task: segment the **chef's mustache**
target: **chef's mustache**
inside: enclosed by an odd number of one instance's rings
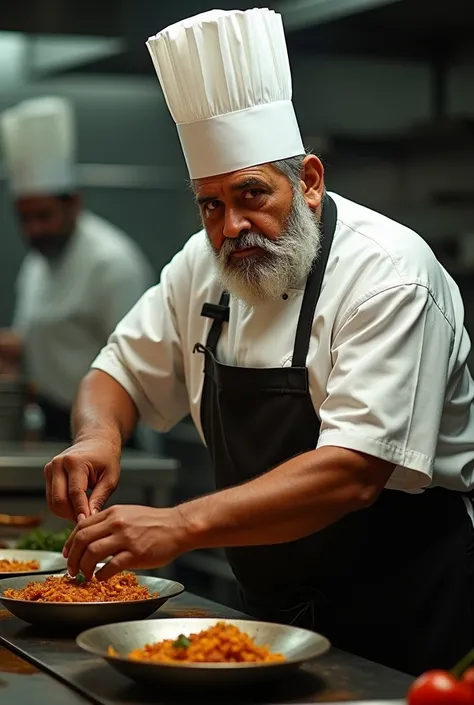
[[[218,257],[227,260],[235,251],[257,247],[271,254],[276,254],[279,249],[278,241],[272,240],[257,232],[245,232],[234,238],[225,238],[218,252]]]

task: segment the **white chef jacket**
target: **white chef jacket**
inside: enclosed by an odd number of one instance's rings
[[[27,254],[18,275],[13,326],[23,337],[25,371],[28,379],[36,384],[38,392],[59,405],[70,407],[80,381],[120,320],[155,280],[152,271],[137,245],[124,233],[111,224],[91,212],[82,211],[75,231],[58,261],[50,261],[34,250]]]
[[[331,192],[338,211],[336,231],[315,314],[307,362],[311,397],[322,426],[314,447],[337,446],[364,452],[396,464],[387,488],[416,492],[431,484],[463,490],[473,487],[474,447],[473,381],[466,365],[470,342],[463,323],[463,303],[456,283],[440,265],[428,245],[415,232],[377,213]],[[192,353],[196,342],[204,344],[212,321],[200,315],[204,302],[218,302],[221,290],[204,231],[195,234],[162,272],[160,284],[149,290],[118,326],[93,366],[114,377],[132,396],[144,421],[162,432],[169,429],[190,412],[201,437],[200,409],[204,355]],[[250,309],[231,297],[229,325],[225,325],[216,351],[223,364],[257,367],[290,366],[305,280],[284,298],[265,301]]]

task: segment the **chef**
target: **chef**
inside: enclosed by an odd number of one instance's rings
[[[22,231],[30,251],[21,266],[16,287],[16,301],[12,329],[0,331],[0,372],[13,373],[21,358],[28,381],[35,385],[45,420],[46,440],[70,441],[70,412],[77,386],[118,322],[153,282],[153,273],[140,250],[127,235],[108,222],[82,208],[75,173],[75,131],[73,110],[68,101],[58,97],[44,97],[25,101],[3,113],[0,120],[0,136],[10,188]]]
[[[457,287],[416,232],[326,189],[321,160],[304,150],[291,99],[291,78],[281,16],[268,9],[212,11],[173,25],[147,42],[171,114],[176,122],[203,225],[162,272],[160,284],[148,291],[118,326],[81,385],[74,411],[75,444],[45,467],[49,505],[58,515],[80,520],[64,549],[72,575],[81,569],[88,578],[100,560],[114,556],[98,575],[105,579],[121,569],[163,566],[189,550],[223,546],[241,589],[245,611],[261,619],[295,624],[325,633],[335,646],[414,674],[430,667],[449,667],[473,645],[474,534],[469,493],[473,485],[474,442],[473,383],[466,365],[470,344],[463,323],[463,304]],[[215,472],[216,493],[170,508],[116,506],[100,511],[119,479],[120,448],[139,416],[159,431],[167,431],[190,412],[209,451]]]

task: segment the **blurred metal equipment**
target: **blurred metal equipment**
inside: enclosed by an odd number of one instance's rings
[[[24,407],[27,397],[27,386],[21,379],[5,377],[0,377],[0,441],[20,441],[23,436],[23,413]]]
[[[275,5],[274,9],[278,11],[282,14],[286,30],[298,30],[312,24],[318,24],[331,21],[386,5],[392,4],[401,0],[284,0]]]
[[[173,190],[182,186],[183,180],[182,173],[179,168],[140,165],[83,163],[77,165],[77,175],[78,185],[82,188],[122,189],[126,188],[144,191],[154,189]],[[0,163],[0,180],[6,180],[5,168]]]
[[[43,468],[50,460],[64,449],[63,445],[44,443],[0,443],[0,511],[7,515],[21,515],[29,520],[38,517],[42,528],[49,531],[58,531],[71,524],[51,514],[46,504]],[[109,506],[113,504],[143,504],[148,506],[165,507],[172,505],[172,493],[178,478],[179,462],[170,457],[125,449],[122,456],[122,473],[119,485],[109,502]],[[13,523],[9,520],[3,526],[0,521],[0,539],[7,540],[8,544],[31,530],[31,522],[28,526]],[[157,570],[159,576],[172,578],[173,574],[173,565]]]

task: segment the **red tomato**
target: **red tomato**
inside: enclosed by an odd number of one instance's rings
[[[474,690],[474,667],[469,667],[463,674],[461,680],[468,685]]]
[[[474,689],[465,683],[457,680],[447,672],[443,671],[428,671],[417,679],[410,688],[407,699],[408,705],[474,705]]]

